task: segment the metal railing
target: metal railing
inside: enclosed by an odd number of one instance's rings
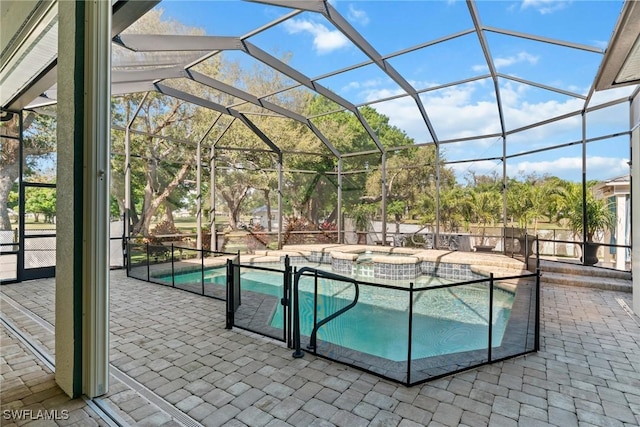
[[[554,262],[576,264],[589,265],[594,267],[622,271],[631,271],[631,261],[627,261],[627,257],[632,257],[631,245],[620,245],[595,242],[589,242],[562,240],[547,239],[539,238],[539,242],[544,243],[552,243],[554,250],[551,252],[540,250],[538,255],[543,256],[551,257]],[[613,260],[599,259],[601,255],[597,255],[596,263],[589,262],[584,256],[586,245],[595,245],[604,250],[613,248],[616,251],[615,256],[620,256],[624,257],[621,263],[623,265],[622,269],[617,267],[617,260]],[[559,254],[556,249],[557,245],[571,245],[577,248],[576,253],[571,256],[564,254]]]
[[[539,347],[540,272],[498,278],[493,275],[457,283],[417,285],[413,282],[396,284],[371,283],[306,266],[298,270],[292,267],[290,257],[283,257],[284,267],[240,264],[240,254],[198,250],[174,246],[129,243],[127,247],[128,276],[226,301],[226,328],[237,327],[285,342],[294,350],[294,357],[303,357],[303,346],[314,355],[339,362],[406,385],[414,385],[475,367],[536,351]],[[434,343],[447,342],[459,334],[476,339],[470,347],[465,339],[449,348],[439,347]],[[351,345],[354,337],[364,338],[364,348]],[[471,318],[461,321],[455,318],[463,312]]]
[[[286,342],[294,350],[293,357],[304,357],[303,348],[315,355],[342,363],[406,385],[413,385],[478,366],[536,351],[539,347],[540,272],[504,277],[491,276],[463,282],[434,285],[418,285],[409,282],[398,285],[367,282],[306,266],[299,269],[292,268],[287,256],[284,269],[242,264],[227,260],[227,328],[238,327]],[[467,348],[465,342],[447,352],[432,344],[458,334],[470,325],[455,320],[453,314],[464,306],[476,322],[467,334],[475,338],[485,336],[480,345]],[[444,307],[444,315],[452,320],[439,333],[441,338],[434,338],[430,321],[442,326],[442,322],[428,310],[429,305],[442,300],[443,296],[450,299],[451,305]],[[502,300],[497,304],[496,295],[512,295],[513,302],[507,321]],[[356,335],[376,344],[365,349],[350,345]],[[395,347],[392,357],[377,353],[376,347]],[[386,335],[376,335],[382,331],[390,331],[392,339],[403,336],[398,342],[390,343]],[[380,321],[371,312],[383,311]],[[500,324],[500,334],[494,330],[494,324]]]
[[[317,306],[318,283],[318,277],[351,283],[354,285],[355,295],[351,303],[322,319],[318,322],[317,315],[317,310],[314,309],[313,323],[313,328],[310,337],[308,349],[315,351],[317,343],[317,335],[319,328],[355,307],[359,298],[359,290],[358,281],[354,279],[317,269],[308,267],[304,267],[295,272],[293,294],[295,296],[293,310],[293,340],[294,350],[293,357],[298,358],[303,357],[305,353],[301,350],[300,337],[300,314],[298,293],[299,289],[300,278],[307,272],[313,272],[314,282],[314,308]]]
[[[222,300],[226,300],[226,262],[229,257],[237,257],[238,253],[231,253],[193,249],[172,244],[164,245],[154,245],[147,243],[136,243],[129,241],[126,245],[125,255],[127,276],[149,282],[172,287],[193,293]]]
[[[489,278],[434,286],[417,286],[410,282],[408,287],[378,284],[356,280],[305,267],[296,273],[296,282],[293,289],[293,357],[302,357],[304,353],[301,348],[302,339],[308,343],[307,351],[315,355],[342,363],[369,372],[378,376],[410,386],[483,365],[533,352],[539,350],[539,308],[540,294],[539,271],[528,274],[497,278],[491,274]],[[471,314],[484,319],[466,334],[479,335],[485,333],[485,345],[477,348],[466,348],[464,343],[448,352],[431,341],[437,334],[425,325],[447,323],[432,319],[430,312],[425,312],[425,301],[442,299],[444,295],[456,295],[455,302],[472,310],[477,310],[477,294],[485,294],[484,311]],[[354,297],[345,298],[344,306],[318,322],[316,314],[319,308],[317,287],[318,277],[354,287]],[[391,324],[384,323],[388,313],[383,313],[378,321],[371,312],[363,321],[374,324],[374,328],[360,325],[354,316],[340,320],[350,310],[355,313],[355,307],[372,305],[358,297],[364,292],[388,303],[398,304],[394,309],[398,322]],[[301,334],[298,281],[301,276],[313,277],[314,283],[311,334]],[[366,335],[365,341],[377,342],[380,347],[392,346],[405,356],[394,357],[377,354],[375,347],[366,349],[352,348],[348,342],[332,341],[340,333],[348,333],[352,336]],[[501,321],[504,313],[495,309],[494,304],[496,290],[504,293],[504,289],[512,289],[514,293],[513,306],[501,340],[494,332],[494,323]],[[438,333],[444,337],[454,337],[466,324],[452,320],[447,327]],[[318,341],[317,334],[321,328],[334,324],[323,340]],[[389,335],[377,333],[387,330],[395,337],[404,337],[391,342],[381,337]],[[333,305],[329,300],[325,292],[322,305]],[[464,296],[466,288],[474,298]],[[405,305],[399,305],[399,301],[406,301]],[[373,310],[385,310],[382,306]]]

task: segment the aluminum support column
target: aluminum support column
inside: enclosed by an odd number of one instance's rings
[[[631,224],[631,243],[632,253],[631,257],[632,267],[632,309],[636,314],[640,313],[640,257],[638,254],[640,251],[640,97],[637,92],[631,102],[630,124],[631,134],[630,138],[631,178],[631,188],[630,195],[631,201],[630,212]],[[636,255],[632,255],[634,251]]]
[[[585,255],[586,250],[587,234],[587,180],[586,147],[586,114],[584,111],[581,115],[582,131],[582,203],[582,246],[581,244],[582,252],[582,261],[583,265],[587,265],[587,258]]]
[[[343,161],[341,157],[338,160],[337,171],[338,175],[337,179],[338,183],[337,194],[337,226],[338,236],[337,243],[344,243],[344,232],[343,228],[344,226],[343,222],[342,203],[342,195],[343,179],[342,175]]]
[[[507,196],[508,187],[507,172],[507,165],[506,140],[506,136],[503,136],[502,141],[502,180],[503,202],[503,221],[502,244],[502,252],[506,255],[506,231],[508,224]],[[525,229],[525,235],[527,234]]]
[[[196,247],[198,250],[202,250],[202,187],[201,183],[202,179],[202,139],[199,139],[197,143],[196,162],[196,210],[197,208],[196,214],[197,230]]]
[[[283,206],[282,204],[283,182],[283,156],[282,152],[278,152],[278,163],[277,167],[278,175],[278,229],[278,249],[282,249],[283,242],[282,241],[283,221],[282,210]]]
[[[215,146],[211,146],[210,151],[210,218],[211,244],[211,250],[217,251],[218,249],[216,227],[216,199],[215,195],[216,191],[216,175]]]
[[[131,220],[130,218],[131,214],[131,169],[130,146],[130,127],[128,124],[125,129],[125,155],[124,184],[124,236],[125,240],[124,244],[128,244],[130,238],[131,226],[130,228]],[[125,263],[127,262],[125,258]]]
[[[435,218],[436,226],[435,230],[433,246],[435,249],[439,249],[440,235],[440,183],[441,179],[440,172],[440,149],[439,145],[435,145],[436,153],[435,157],[436,165],[436,181],[435,204]]]
[[[386,152],[382,152],[381,182],[381,198],[382,220],[382,244],[385,245],[387,244],[387,191],[386,156]]]
[[[124,223],[125,227],[124,234],[126,241],[125,243],[129,241],[131,230],[131,211],[132,207],[131,198],[131,167],[130,144],[130,130],[143,105],[148,95],[148,92],[146,92],[137,107],[132,116],[128,121],[125,128],[125,187],[124,202],[125,208],[124,217]]]

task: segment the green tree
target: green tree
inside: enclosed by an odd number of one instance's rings
[[[180,206],[190,186],[185,183],[193,173],[196,158],[193,144],[178,144],[162,137],[171,137],[179,140],[194,141],[203,137],[206,130],[216,117],[216,113],[158,93],[149,93],[133,125],[134,130],[144,131],[144,134],[131,134],[131,151],[135,160],[131,161],[132,187],[132,199],[139,201],[132,208],[131,214],[134,234],[148,235],[154,217],[160,214],[173,225],[172,210]],[[162,10],[153,10],[127,29],[126,33],[143,34],[170,34],[203,35],[203,30],[185,26],[179,22],[162,19]],[[116,123],[125,124],[130,121],[133,113],[142,100],[142,94],[132,94],[112,99],[113,118]],[[112,166],[112,178],[119,188],[112,188],[123,211],[125,164],[113,161]],[[140,55],[115,46],[113,54],[115,64],[140,61]],[[205,64],[201,64],[200,69],[215,77],[220,70],[220,57],[216,56]],[[189,92],[198,86],[187,78],[166,82],[171,86]],[[114,153],[124,154],[124,134],[115,132],[111,147]]]
[[[464,223],[463,206],[465,195],[464,189],[460,185],[455,185],[449,188],[442,188],[440,194],[440,218],[444,231],[457,232],[460,226]]]
[[[490,190],[478,191],[472,190],[467,192],[467,196],[464,202],[466,209],[467,219],[470,223],[474,223],[480,225],[481,236],[483,245],[487,244],[486,235],[486,229],[487,225],[492,224],[499,218],[501,207],[501,193],[495,190]]]
[[[39,222],[39,217],[42,213],[45,223],[52,223],[56,212],[56,193],[54,188],[36,188],[31,188],[25,200],[25,212],[34,214],[35,222]]]
[[[512,221],[517,222],[520,228],[526,228],[529,222],[529,217],[533,204],[530,196],[532,187],[531,183],[514,179],[510,179],[507,185],[507,212]]]
[[[582,183],[567,183],[564,194],[564,202],[563,211],[569,226],[573,231],[576,238],[581,239],[585,229],[586,239],[587,242],[593,242],[597,235],[612,229],[615,225],[615,217],[607,199],[596,199],[593,193],[592,189],[596,182],[592,181],[587,183],[587,189],[584,199],[586,202],[586,217],[584,216]]]
[[[56,149],[56,118],[31,112],[24,113],[23,128],[24,141],[23,146],[23,151],[25,175],[32,173],[32,169],[39,162],[45,161],[50,158]],[[20,151],[19,140],[11,138],[0,138],[0,230],[10,230],[11,226],[8,211],[9,196],[13,186],[19,176]],[[13,114],[9,120],[0,122],[0,136],[4,135],[19,136],[20,128],[20,123],[18,114]]]

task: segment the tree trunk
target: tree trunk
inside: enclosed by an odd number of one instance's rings
[[[269,196],[271,190],[267,189],[262,189],[264,195],[266,208],[267,224],[267,231],[270,232],[272,231],[272,219],[271,204]]]
[[[230,199],[225,198],[225,201],[227,205],[228,215],[229,225],[232,229],[236,229],[237,228],[237,224],[236,211],[235,212],[233,201],[229,200]]]
[[[154,198],[150,183],[148,182],[145,191],[145,201],[140,220],[134,228],[134,233],[148,236],[152,219],[155,215],[160,205],[164,203],[171,193],[184,178],[188,172],[192,164],[183,164],[181,168],[173,179],[159,195]]]
[[[235,190],[240,190],[239,188],[233,189],[231,193],[226,192],[222,190],[222,195],[227,205],[228,213],[229,224],[231,228],[236,229],[238,225],[241,204],[248,193],[250,186],[246,186],[241,189],[239,196],[235,196],[239,193]]]
[[[329,215],[326,219],[327,222],[331,223],[336,222],[337,218],[337,212],[338,214],[337,207],[337,206],[333,208],[333,209]]]
[[[173,210],[172,206],[166,200],[163,204],[165,209],[165,219],[172,225],[174,225],[174,221]]]
[[[18,161],[8,164],[7,164],[0,168],[0,230],[11,230],[11,225],[8,210],[8,200],[13,184],[18,177],[19,172]]]

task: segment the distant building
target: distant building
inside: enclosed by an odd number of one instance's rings
[[[249,225],[260,225],[266,229],[268,229],[268,224],[267,207],[264,205],[252,211],[252,218],[251,220],[253,224]],[[278,227],[279,213],[278,209],[271,207],[271,231],[277,231]]]

